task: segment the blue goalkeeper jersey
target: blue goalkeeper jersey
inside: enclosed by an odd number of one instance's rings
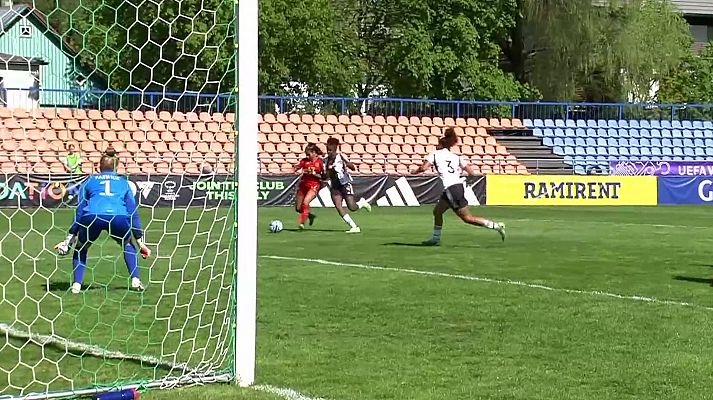
[[[127,178],[119,175],[112,171],[91,175],[85,183],[83,184],[79,193],[79,203],[76,211],[75,222],[79,221],[86,215],[119,216],[129,217],[131,220],[131,228],[136,231],[141,231],[141,224],[135,199]]]

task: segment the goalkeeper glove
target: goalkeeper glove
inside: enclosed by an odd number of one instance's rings
[[[141,256],[145,259],[151,256],[151,250],[147,247],[143,241],[143,239],[136,239],[136,240],[140,247],[140,252]]]
[[[69,249],[72,245],[75,240],[76,236],[69,234],[65,240],[57,244],[54,248],[60,256],[61,255],[66,255],[69,253]]]

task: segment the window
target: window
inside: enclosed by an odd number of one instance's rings
[[[18,28],[20,28],[20,37],[23,38],[31,38],[32,36],[32,26],[28,25],[22,25]]]

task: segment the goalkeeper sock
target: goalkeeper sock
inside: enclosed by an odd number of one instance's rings
[[[356,228],[357,226],[349,214],[345,214],[342,218],[351,228]]]
[[[139,278],[139,272],[137,252],[136,248],[133,243],[129,241],[129,242],[124,245],[124,259],[126,263],[127,267],[129,273],[132,278]]]
[[[88,249],[89,247],[89,243],[84,243],[79,246],[75,247],[73,254],[73,264],[74,268],[73,272],[74,276],[74,282],[79,283],[83,283],[83,277],[86,266]]]

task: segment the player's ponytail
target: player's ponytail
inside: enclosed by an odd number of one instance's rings
[[[439,144],[441,148],[449,149],[458,143],[458,138],[453,128],[447,128],[444,133],[443,137],[439,139]]]

